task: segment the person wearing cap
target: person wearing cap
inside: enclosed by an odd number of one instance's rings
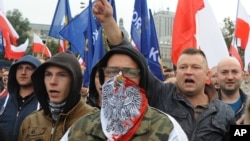
[[[41,65],[38,67],[32,76],[33,85],[34,85],[36,95],[40,103],[42,108],[38,111],[34,112],[25,118],[20,128],[19,141],[35,140],[44,141],[56,141],[60,140],[63,135],[71,125],[75,122],[81,117],[94,112],[99,111],[98,109],[86,104],[86,101],[82,98],[81,94],[82,78],[82,74],[80,66],[77,59],[71,52],[67,51],[68,52],[59,53],[47,60]]]
[[[17,141],[18,139],[19,129],[21,124],[25,117],[34,111],[40,108],[39,102],[38,101],[34,93],[34,88],[32,83],[31,76],[35,70],[41,63],[38,59],[31,55],[26,55],[18,60],[18,61],[11,65],[9,72],[8,81],[7,86],[9,94],[8,94],[0,100],[0,125],[5,131],[7,135],[8,140],[13,141]]]

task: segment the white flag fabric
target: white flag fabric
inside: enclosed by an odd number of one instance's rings
[[[204,0],[205,6],[204,8],[199,11],[196,15],[196,28],[197,34],[196,32],[197,43],[198,47],[204,52],[207,58],[209,68],[213,68],[212,67],[217,65],[220,59],[229,56],[228,49],[217,21],[213,12],[207,0]]]
[[[29,44],[29,39],[25,39],[27,40],[22,44],[18,46],[12,45],[10,43],[6,43],[9,45],[6,47],[5,48],[5,58],[9,59],[10,61],[10,59],[17,60],[24,56],[27,48]],[[6,39],[5,42],[8,42]]]
[[[29,39],[25,39],[27,40],[22,44],[18,46],[11,45],[11,49],[13,52],[17,52],[22,53],[20,52],[25,52],[27,48],[29,43]]]
[[[250,19],[248,14],[244,7],[240,1],[241,0],[239,0],[238,4],[238,8],[236,20],[235,37],[238,39],[236,40],[241,42],[237,43],[243,49],[245,49],[244,60],[244,69],[245,71],[248,70],[248,64],[250,61],[250,28]]]
[[[45,55],[45,56],[50,58],[52,55],[48,47],[44,44],[42,40],[38,35],[34,33],[33,42],[33,53],[40,53]]]

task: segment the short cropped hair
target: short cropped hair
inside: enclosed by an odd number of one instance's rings
[[[203,57],[205,60],[207,64],[207,59],[205,54],[202,50],[194,48],[188,48],[184,50],[181,54],[182,55],[186,55],[184,54],[189,55],[197,55],[195,54],[199,55],[203,56]]]

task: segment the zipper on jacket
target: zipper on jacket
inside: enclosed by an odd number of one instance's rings
[[[53,139],[53,138],[55,131],[55,122],[53,120],[52,126],[50,138],[50,141],[54,140]]]
[[[17,112],[15,121],[14,128],[15,129],[17,128],[16,125],[17,127],[17,122],[19,117],[20,109],[21,111],[22,107],[19,107]],[[14,129],[14,134],[15,134],[15,130]]]

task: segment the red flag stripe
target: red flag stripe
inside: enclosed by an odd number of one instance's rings
[[[245,20],[238,18],[237,17],[236,26],[237,26],[235,30],[235,36],[238,38],[240,38],[241,44],[242,45],[240,45],[242,49],[245,49],[247,45],[249,36],[249,34],[250,28],[249,30],[249,25]]]
[[[34,34],[33,49],[33,53],[41,53],[45,55],[47,57],[51,57],[51,53],[47,46],[44,44],[42,40],[38,35]]]
[[[195,40],[196,27],[195,16],[198,11],[203,8],[204,8],[204,4],[203,0],[195,0],[197,1],[191,0],[179,0],[178,3],[175,17],[174,22],[173,28],[172,45],[172,61],[175,66],[177,63],[178,58],[182,51],[186,49],[187,48],[196,48],[196,38]]]

